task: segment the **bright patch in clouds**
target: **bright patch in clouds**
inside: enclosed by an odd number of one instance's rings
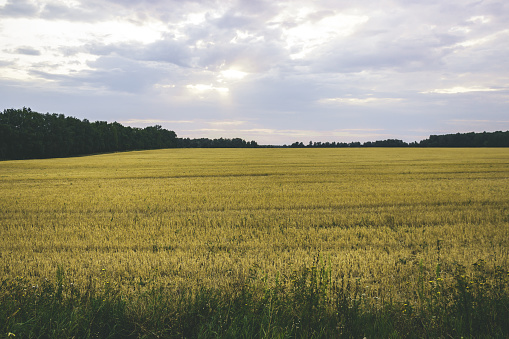
[[[248,41],[253,42],[260,42],[264,40],[264,36],[256,36],[248,31],[243,31],[237,30],[236,33],[235,37],[230,40],[230,43],[235,44],[240,42],[244,42]]]
[[[197,84],[195,85],[188,85],[185,87],[189,89],[189,90],[201,93],[203,92],[216,91],[221,94],[227,94],[229,91],[229,89],[224,87],[216,87],[212,85],[201,84]]]
[[[344,98],[332,98],[322,99],[318,102],[331,104],[335,103],[353,105],[358,105],[379,104],[387,104],[399,102],[403,100],[400,98],[378,98],[374,97],[362,98],[355,98],[348,97]]]
[[[244,78],[248,73],[232,69],[228,69],[230,70],[225,70],[220,72],[223,78],[230,80],[239,80]]]
[[[485,16],[482,15],[478,16],[474,16],[469,19],[468,22],[478,23],[485,24],[490,22],[490,18],[489,18]]]
[[[509,34],[509,29],[504,29],[506,30],[499,31],[493,34],[488,35],[480,38],[466,40],[458,43],[457,42],[456,46],[467,47],[471,47],[484,44],[495,41],[496,40],[505,40]]]
[[[489,88],[477,87],[464,87],[459,86],[455,87],[442,89],[435,89],[430,91],[422,92],[420,93],[425,93],[425,94],[429,93],[450,94],[466,93],[473,92],[488,92],[501,91],[498,89]]]
[[[368,21],[369,16],[361,16],[341,14],[335,15],[326,17],[317,21],[310,20],[308,19],[294,27],[284,30],[284,34],[286,42],[286,48],[290,50],[292,59],[300,59],[305,57],[316,48],[336,38],[350,36],[358,26]],[[298,17],[302,18],[311,13],[311,10],[305,9],[300,12]]]
[[[136,25],[129,22],[121,21],[110,21],[89,26],[80,27],[80,26],[75,27],[76,30],[84,29],[85,31],[98,37],[105,43],[113,43],[127,41],[134,41],[146,44],[154,42],[162,38],[162,33],[166,30],[162,23],[155,22],[142,25]]]

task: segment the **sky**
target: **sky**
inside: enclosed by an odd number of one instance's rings
[[[239,138],[264,144],[284,145],[299,141],[343,142],[400,139],[408,142],[421,140],[436,134],[509,130],[509,0],[334,0],[278,1],[236,0],[0,0],[0,109],[30,107],[34,112],[63,114],[93,121],[116,121],[126,126],[141,127],[157,125],[176,132],[178,137]]]

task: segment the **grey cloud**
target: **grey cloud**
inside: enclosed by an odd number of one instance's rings
[[[145,45],[137,43],[101,44],[89,44],[83,47],[85,50],[94,55],[109,56],[117,55],[128,59],[142,61],[152,61],[169,63],[184,67],[190,67],[190,64],[192,56],[189,48],[184,42],[180,42],[170,39],[166,39]]]
[[[320,84],[311,77],[285,76],[267,76],[247,82],[237,84],[232,91],[235,97],[236,104],[243,110],[248,110],[255,108],[261,111],[272,112],[280,110],[285,111],[308,112],[314,101],[319,98]]]
[[[70,75],[53,74],[35,69],[30,70],[31,74],[42,78],[56,81],[62,85],[71,88],[78,88],[84,85],[91,85],[96,88],[105,88],[109,90],[117,92],[138,93],[145,91],[160,80],[164,78],[167,74],[164,70],[152,68],[144,64],[123,58],[119,56],[103,56],[88,64],[93,70],[82,71],[76,74]]]
[[[20,47],[15,50],[15,53],[19,54],[35,56],[41,55],[41,53],[39,50],[29,47]]]
[[[0,67],[5,67],[14,65],[14,63],[15,62],[11,61],[0,60]]]
[[[164,77],[165,73],[163,70],[152,68],[140,63],[131,61],[121,57],[113,56],[106,56],[88,64],[95,70],[84,72],[78,79],[84,82],[106,87],[112,90],[128,92],[134,93],[143,91]]]
[[[55,3],[52,2],[45,5],[40,13],[40,17],[47,20],[60,20],[78,22],[97,22],[112,15],[116,11],[111,11],[101,5],[92,6],[89,2],[84,2],[78,6],[70,7],[57,2]]]
[[[0,16],[7,17],[32,17],[37,15],[39,11],[39,8],[27,0],[10,0],[2,7],[0,7]]]
[[[167,62],[183,67],[189,67],[191,62],[191,54],[188,46],[183,43],[174,40],[168,39],[158,41],[148,45],[146,47],[142,48],[139,57],[145,60]]]
[[[316,51],[317,57],[312,61],[313,69],[319,72],[360,72],[364,70],[372,70],[391,69],[401,71],[412,71],[438,69],[443,63],[442,58],[448,53],[433,41],[406,40],[402,39],[394,41],[386,40],[380,37],[375,39],[358,39],[343,41],[338,41],[328,46],[324,46]]]

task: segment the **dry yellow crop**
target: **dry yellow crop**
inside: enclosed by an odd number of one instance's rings
[[[416,287],[420,261],[430,268],[441,262],[440,269],[447,273],[458,263],[469,267],[479,259],[496,265],[509,266],[509,149],[361,149],[174,149],[98,155],[75,158],[0,162],[0,279],[24,276],[29,280],[54,279],[58,266],[63,267],[69,280],[78,284],[111,284],[127,291],[150,282],[171,288],[202,286],[228,286],[234,276],[254,274],[273,276],[277,273],[289,276],[293,270],[312,263],[319,256],[329,263],[336,275],[345,272],[358,279],[371,296],[390,295],[400,299],[408,298]]]

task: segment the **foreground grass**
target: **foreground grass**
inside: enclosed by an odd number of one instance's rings
[[[330,338],[334,337],[403,338],[493,337],[504,338],[509,335],[509,272],[501,267],[488,267],[482,259],[474,265],[474,274],[465,274],[465,267],[458,264],[451,277],[441,277],[440,262],[431,278],[422,265],[419,270],[418,302],[393,302],[382,297],[377,300],[368,299],[358,281],[344,275],[334,277],[329,267],[319,261],[310,267],[303,267],[288,277],[281,276],[270,282],[264,277],[238,276],[228,289],[203,288],[196,290],[167,290],[157,286],[146,285],[136,293],[127,298],[104,281],[103,288],[95,289],[91,285],[81,288],[68,281],[62,267],[58,268],[56,282],[45,281],[35,287],[22,278],[2,281],[0,300],[1,334],[24,338],[201,338]]]

